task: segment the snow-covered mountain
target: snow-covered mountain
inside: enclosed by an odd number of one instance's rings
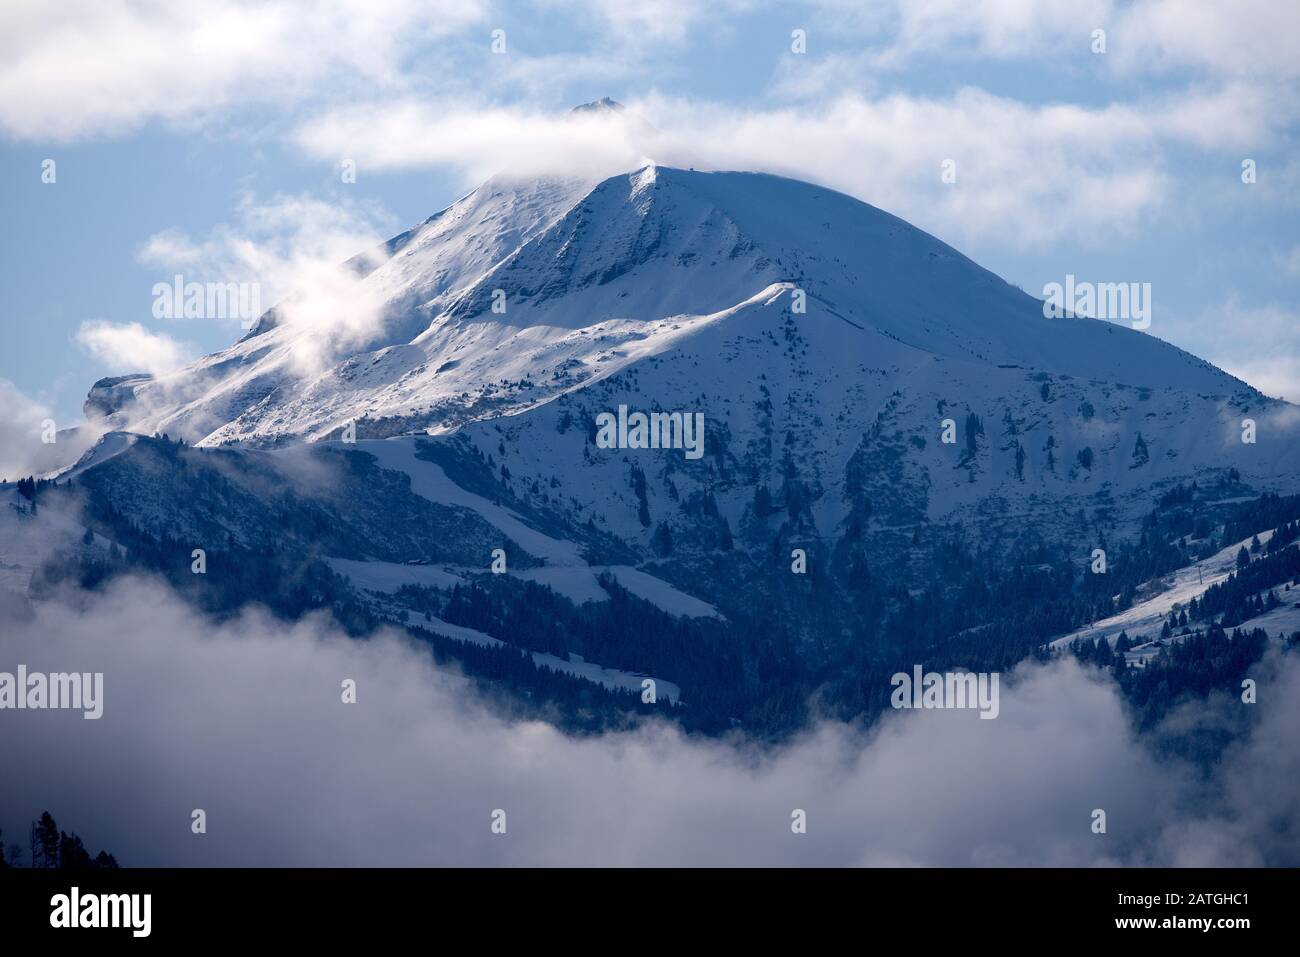
[[[452,206],[351,264],[362,301],[378,304],[374,320],[315,369],[304,370],[294,356],[321,347],[321,331],[310,322],[286,320],[293,303],[274,308],[239,343],[166,376],[106,380],[93,388],[86,408],[116,428],[181,436],[198,445],[268,445],[339,437],[352,421],[360,438],[456,433],[499,458],[523,487],[555,485],[573,517],[592,520],[623,538],[649,543],[642,498],[655,522],[672,518],[681,495],[707,490],[733,528],[746,521],[757,486],[771,484],[780,512],[791,475],[798,477],[797,523],[806,534],[830,538],[869,514],[878,525],[901,525],[953,516],[1071,516],[1083,507],[1127,515],[1148,504],[1150,489],[1229,467],[1260,488],[1291,487],[1300,473],[1296,410],[1155,337],[1108,321],[1044,316],[1042,304],[936,239],[889,214],[836,192],[776,176],[649,167],[603,180],[490,181]],[[708,438],[701,462],[662,452],[603,451],[592,443],[595,416],[619,407],[704,413]],[[628,485],[628,462],[653,474],[643,490]],[[1258,442],[1241,442],[1244,418],[1256,420]]]
[[[128,568],[161,574],[217,612],[258,600],[289,616],[325,606],[362,634],[376,619],[408,625],[468,651],[467,667],[582,706],[584,691],[556,691],[555,674],[635,693],[649,674],[705,728],[795,726],[806,696],[816,694],[849,716],[880,707],[895,656],[1003,668],[1051,639],[1130,607],[1149,581],[1257,530],[1237,511],[1266,491],[1300,492],[1300,412],[1153,336],[1105,321],[1045,316],[1042,303],[892,215],[824,188],[769,175],[646,167],[599,181],[493,179],[444,211],[344,265],[325,295],[311,289],[272,308],[240,342],[165,376],[133,375],[99,381],[87,397],[88,435],[108,433],[51,487],[13,489],[0,516],[0,569],[14,589],[46,596],[72,575],[89,584]],[[645,447],[608,424],[655,412],[700,425],[701,444]],[[1096,580],[1085,571],[1095,546],[1110,547],[1120,573]],[[211,553],[214,574],[189,574],[195,547]],[[1261,507],[1274,528],[1293,517],[1287,505]],[[1157,501],[1187,513],[1153,515]]]

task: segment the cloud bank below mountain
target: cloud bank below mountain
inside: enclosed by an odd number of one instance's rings
[[[775,750],[745,740],[690,739],[666,725],[576,739],[540,722],[506,722],[457,675],[435,668],[427,650],[395,632],[356,642],[343,636],[321,615],[287,625],[255,612],[221,625],[200,616],[155,582],[127,581],[74,607],[50,602],[4,625],[0,669],[103,671],[104,717],[84,722],[79,712],[7,711],[0,722],[8,775],[0,822],[13,835],[43,809],[128,865],[873,865],[1298,864],[1300,826],[1300,751],[1291,732],[1300,722],[1300,666],[1289,656],[1260,691],[1259,721],[1208,782],[1181,763],[1159,760],[1132,735],[1114,686],[1068,661],[1022,667],[1004,679],[1000,717],[982,722],[975,712],[891,712],[869,733],[825,722]],[[1236,700],[1226,694],[1169,718],[1183,727],[1209,727]],[[207,834],[190,834],[190,814],[197,807],[207,812]],[[1090,833],[1092,809],[1107,810],[1108,834]],[[341,703],[341,681],[357,681],[357,704]],[[791,812],[807,811],[807,834],[791,833]],[[491,813],[507,811],[507,834],[491,833]]]

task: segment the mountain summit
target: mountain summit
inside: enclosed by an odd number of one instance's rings
[[[586,113],[609,112],[621,113],[625,111],[624,105],[606,96],[596,100],[573,107],[570,112],[579,114]]]

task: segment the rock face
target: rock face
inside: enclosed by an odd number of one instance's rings
[[[83,410],[88,419],[96,419],[129,416],[133,405],[137,389],[152,381],[153,375],[143,373],[114,377],[102,378],[93,384],[83,405]]]

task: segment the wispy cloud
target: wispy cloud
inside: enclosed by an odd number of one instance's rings
[[[641,125],[617,116],[576,119],[537,110],[407,100],[325,112],[300,126],[295,138],[306,151],[322,160],[353,155],[364,168],[393,169],[438,166],[459,170],[470,183],[502,169],[548,173],[564,170],[611,174],[652,160],[666,165],[776,172],[822,183],[883,207],[949,238],[988,238],[1028,246],[1067,235],[1093,243],[1128,231],[1165,208],[1178,180],[1171,162],[1178,150],[1239,151],[1275,141],[1275,124],[1295,111],[1247,86],[1229,85],[1191,97],[1159,97],[1098,107],[1063,104],[1031,105],[969,87],[947,96],[841,94],[823,103],[751,108],[655,95],[632,103],[630,116],[645,118]],[[956,182],[940,179],[945,160],[955,163]]]
[[[1300,7],[1270,0],[1241,0],[1232,4],[1203,0],[889,0],[868,4],[845,0],[813,0],[813,23],[827,31],[849,32],[868,43],[864,61],[876,69],[902,70],[924,57],[1035,61],[1050,69],[1069,69],[1084,61],[1118,75],[1148,75],[1181,72],[1205,76],[1295,78],[1300,72],[1291,41],[1300,25]],[[1092,53],[1094,30],[1106,31],[1105,55]]]
[[[358,273],[347,265],[348,261],[377,249],[397,228],[390,215],[374,203],[332,203],[309,196],[278,196],[264,203],[249,195],[242,196],[232,221],[214,227],[206,237],[195,238],[172,228],[151,236],[139,250],[139,259],[147,265],[161,267],[159,282],[170,283],[173,270],[183,270],[186,281],[257,284],[263,306],[277,305],[278,322],[294,335],[294,346],[288,357],[296,371],[311,375],[323,369],[337,350],[359,344],[378,330],[385,305],[384,290],[361,282]]]
[[[1300,279],[1300,244],[1292,246],[1275,257],[1280,268],[1285,274],[1294,278]]]
[[[624,46],[642,47],[646,45],[666,43],[682,43],[694,31],[724,29],[728,19],[761,5],[753,0],[716,0],[706,3],[699,0],[661,0],[655,3],[647,3],[640,0],[542,0],[537,6],[544,11],[558,11],[570,16],[595,19],[602,31]]]
[[[141,372],[160,373],[174,369],[190,357],[193,349],[166,334],[152,331],[139,323],[114,323],[103,320],[87,320],[82,323],[75,335],[76,341],[113,373]]]
[[[0,377],[0,478],[13,479],[39,470],[36,465],[41,456],[41,436],[44,422],[50,417],[52,411],[42,403],[29,397],[9,380]]]

